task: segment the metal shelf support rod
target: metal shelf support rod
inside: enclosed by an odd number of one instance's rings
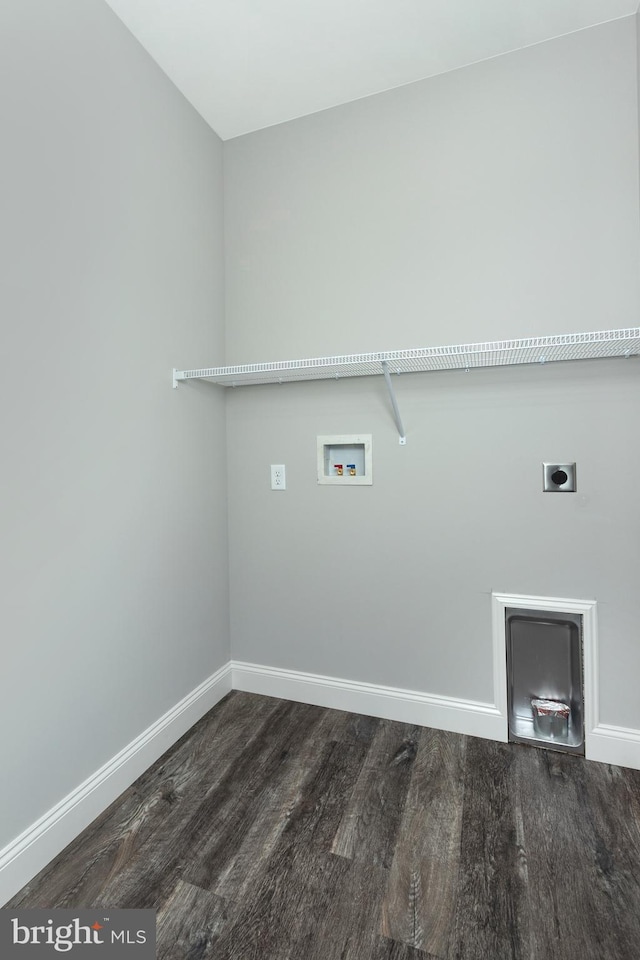
[[[395,421],[399,434],[399,441],[400,445],[406,445],[406,436],[402,422],[396,398],[387,361],[382,361],[381,365],[390,397]]]

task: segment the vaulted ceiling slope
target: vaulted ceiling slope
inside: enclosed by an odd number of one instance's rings
[[[109,5],[214,130],[224,140],[435,75],[637,12],[639,0],[107,0]]]

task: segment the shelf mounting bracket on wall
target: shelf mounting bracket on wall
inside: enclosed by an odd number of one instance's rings
[[[399,445],[406,445],[406,436],[399,410],[391,378],[391,374],[387,361],[382,361],[381,365],[384,376],[390,397],[395,421],[399,434]]]

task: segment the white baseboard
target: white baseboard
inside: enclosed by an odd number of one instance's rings
[[[0,852],[0,905],[4,904],[41,870],[189,729],[231,690],[231,665],[227,663],[185,697],[91,776]]]
[[[352,681],[238,661],[231,661],[233,689],[420,725],[503,742],[508,740],[507,714],[494,705],[475,701],[438,696],[410,690]],[[586,759],[640,770],[640,730],[599,723],[591,732],[586,731]]]
[[[618,765],[640,770],[640,730],[615,726],[601,723],[586,735],[586,755],[587,759],[599,762]]]
[[[352,681],[237,661],[232,661],[232,684],[234,689],[424,726],[501,741],[507,740],[507,719],[494,704],[433,695],[416,691]]]

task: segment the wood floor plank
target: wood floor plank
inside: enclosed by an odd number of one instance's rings
[[[521,868],[522,856],[518,847],[517,814],[514,800],[516,784],[513,768],[517,752],[529,748],[468,737],[466,754],[463,810],[460,849],[460,867],[455,892],[454,919],[448,951],[443,955],[452,960],[529,960],[530,929],[526,888]]]
[[[390,868],[396,843],[396,837],[410,782],[412,767],[417,751],[417,740],[420,731],[418,727],[382,720],[370,744],[366,759],[332,846],[332,852],[338,855]]]
[[[615,796],[617,775],[604,765],[588,765],[581,758],[539,750],[530,750],[520,756],[520,775],[529,890],[532,913],[533,952],[541,957],[560,947],[565,960],[627,960],[637,952],[640,940],[638,848],[630,850],[626,845],[627,830],[619,830],[611,810]]]
[[[433,954],[428,953],[397,941],[390,940],[384,937],[378,937],[374,951],[371,955],[370,960],[440,960],[442,959]]]
[[[347,860],[348,869],[342,872],[331,895],[327,896],[325,913],[295,946],[295,954],[308,960],[371,960],[378,947],[381,905],[388,874],[384,867],[356,860]]]
[[[378,718],[366,716],[340,710],[327,710],[327,726],[326,739],[355,743],[371,743],[382,721]]]
[[[579,765],[579,770],[573,773],[577,784],[580,818],[588,822],[595,840],[595,857],[601,898],[607,897],[610,905],[605,940],[611,957],[625,957],[637,950],[640,943],[640,898],[638,892],[640,881],[640,860],[637,853],[640,848],[640,772],[609,765],[584,763]],[[590,844],[586,837],[582,843]]]
[[[417,755],[412,767],[410,784],[396,845],[383,907],[381,932],[386,937],[439,956],[446,954],[453,919],[458,878],[464,790],[464,770],[467,738],[442,731],[422,729],[417,740]]]
[[[262,830],[259,835],[254,831],[253,859],[257,862],[267,854],[270,842],[266,819],[275,812],[269,802],[273,795],[272,784],[277,784],[276,793],[284,791],[289,807],[285,814],[292,811],[312,768],[304,759],[315,754],[316,764],[323,753],[313,733],[324,711],[314,706],[299,704],[284,713],[281,728],[274,722],[240,759],[226,787],[207,798],[207,807],[215,817],[215,824],[198,840],[188,866],[184,872],[184,879],[205,889],[224,889],[220,884],[223,872],[235,861],[257,819]],[[280,815],[274,831],[285,829],[289,817]],[[230,886],[228,882],[225,895],[230,896]],[[244,847],[245,863],[249,851]]]
[[[267,957],[288,958],[297,943],[314,933],[326,912],[342,876],[349,868],[349,862],[328,852],[364,759],[365,749],[360,744],[326,743],[322,761],[308,782],[277,843],[248,893],[244,911],[228,931],[222,934],[217,944],[217,960],[250,960]]]
[[[367,750],[365,745],[331,741],[325,744],[321,762],[303,786],[300,797],[287,820],[279,843],[283,849],[296,844],[315,850],[330,851],[333,841],[363,764]]]
[[[224,899],[179,880],[174,889],[157,914],[156,931],[156,960],[214,960],[215,956],[217,936],[228,921],[232,910]]]
[[[210,868],[206,879],[217,894],[228,899],[244,901],[264,863],[268,861],[294,810],[302,800],[308,780],[316,776],[318,768],[324,761],[327,730],[333,729],[333,720],[329,715],[336,711],[325,711],[327,722],[320,723],[296,743],[290,740],[287,745],[287,762],[280,765],[275,776],[270,779],[256,796],[245,816],[247,829],[236,837],[235,852],[229,848],[224,861],[218,857],[210,861],[217,867],[215,872]]]
[[[318,930],[340,883],[342,874],[350,869],[350,862],[326,852],[318,852],[312,857],[298,856],[294,847],[279,850],[279,856],[271,859],[269,869],[262,872],[261,880],[237,921],[219,937],[216,943],[216,960],[282,960],[306,955],[299,951],[299,944],[318,939]]]

